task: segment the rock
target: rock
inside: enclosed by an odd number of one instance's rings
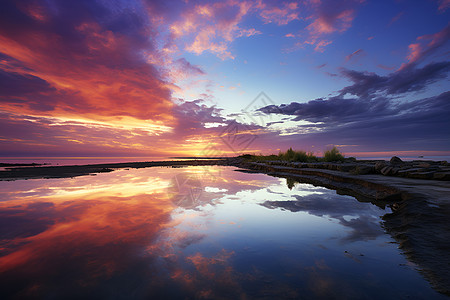
[[[380,161],[376,162],[375,166],[375,170],[378,172],[381,172],[382,169],[387,166],[387,163],[384,161]]]
[[[424,168],[428,168],[431,167],[431,164],[423,162],[419,164],[418,163],[418,167]]]
[[[390,163],[393,164],[402,164],[403,162],[399,157],[395,156],[394,156],[390,159]]]
[[[391,169],[391,175],[397,175],[400,169],[396,167],[393,167],[392,171]]]
[[[352,170],[351,171],[352,174],[359,175],[369,174],[373,172],[374,170],[374,168],[370,166],[362,165],[360,166],[358,166]]]
[[[409,173],[408,176],[409,178],[422,179],[431,179],[435,173],[436,172],[430,171],[432,172],[419,172]]]
[[[411,173],[423,171],[423,169],[419,168],[411,168],[407,169],[402,169],[398,171],[398,175],[402,176],[406,176]]]
[[[347,172],[351,171],[354,167],[354,165],[344,164],[342,165],[337,165],[337,169],[338,171]]]
[[[389,166],[385,166],[387,167],[384,167],[381,171],[382,174],[386,176],[390,174],[393,168],[394,167]]]
[[[434,172],[433,179],[441,180],[450,181],[450,172],[436,172],[435,174]]]

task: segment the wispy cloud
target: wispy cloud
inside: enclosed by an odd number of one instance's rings
[[[276,3],[278,2],[272,3],[273,2],[259,0],[256,5],[256,7],[259,11],[259,15],[263,20],[266,24],[269,23],[274,23],[278,25],[285,25],[295,20],[299,20],[299,12],[298,10],[299,6],[297,2],[292,2]]]
[[[346,1],[330,1],[324,0],[322,1],[310,1],[310,4],[313,8],[313,13],[305,19],[311,19],[312,21],[306,28],[308,32],[308,36],[304,43],[316,46],[314,51],[323,52],[325,47],[333,42],[328,38],[331,34],[344,32],[350,28],[355,17],[357,8],[363,1],[354,1],[350,0]]]
[[[364,54],[364,50],[363,49],[359,49],[350,54],[346,56],[346,61],[349,61],[356,56],[360,56]]]
[[[392,26],[392,25],[400,19],[404,14],[403,10],[402,12],[400,12],[396,15],[393,17],[392,18],[388,24],[388,27]]]
[[[408,62],[403,64],[400,68],[401,69],[407,68],[411,66],[419,63],[437,52],[442,48],[449,43],[450,39],[450,25],[448,25],[438,32],[433,34],[420,36],[417,39],[417,43],[409,44],[409,53],[407,57]]]
[[[437,0],[439,5],[438,8],[438,10],[441,12],[445,12],[449,7],[450,9],[450,0]]]

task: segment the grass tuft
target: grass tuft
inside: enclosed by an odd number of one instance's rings
[[[345,157],[339,151],[335,146],[333,148],[324,152],[324,157],[320,158],[320,157],[315,156],[313,152],[307,152],[300,150],[293,150],[291,146],[291,148],[284,152],[280,151],[278,155],[261,155],[263,154],[255,155],[246,154],[240,156],[254,162],[273,161],[282,160],[280,161],[301,162],[318,162],[323,161],[327,162],[340,161],[344,161]]]

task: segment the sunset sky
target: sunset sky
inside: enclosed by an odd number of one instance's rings
[[[246,153],[276,153],[289,147],[318,152],[335,145],[345,154],[354,156],[415,155],[450,155],[450,0],[378,0],[228,1],[62,0],[3,0],[0,4],[0,157],[23,156],[91,157],[100,156],[219,156]]]

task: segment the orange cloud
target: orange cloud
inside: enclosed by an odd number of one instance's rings
[[[72,116],[85,116],[92,119],[101,119],[114,116],[129,116],[139,119],[148,119],[156,121],[168,120],[167,111],[171,109],[170,91],[154,66],[145,62],[139,51],[149,46],[144,41],[145,36],[135,37],[104,28],[94,20],[75,19],[66,21],[61,15],[50,15],[48,22],[42,23],[40,18],[30,17],[22,24],[16,22],[0,28],[0,51],[2,55],[0,70],[9,74],[8,78],[11,85],[21,85],[21,81],[31,78],[39,80],[50,88],[30,94],[16,94],[14,99],[2,97],[2,110],[26,113],[33,115]],[[12,12],[25,19],[22,10]],[[61,6],[62,13],[70,8]],[[63,27],[57,31],[57,26]],[[26,10],[27,17],[30,10]],[[51,13],[45,10],[46,15]]]

